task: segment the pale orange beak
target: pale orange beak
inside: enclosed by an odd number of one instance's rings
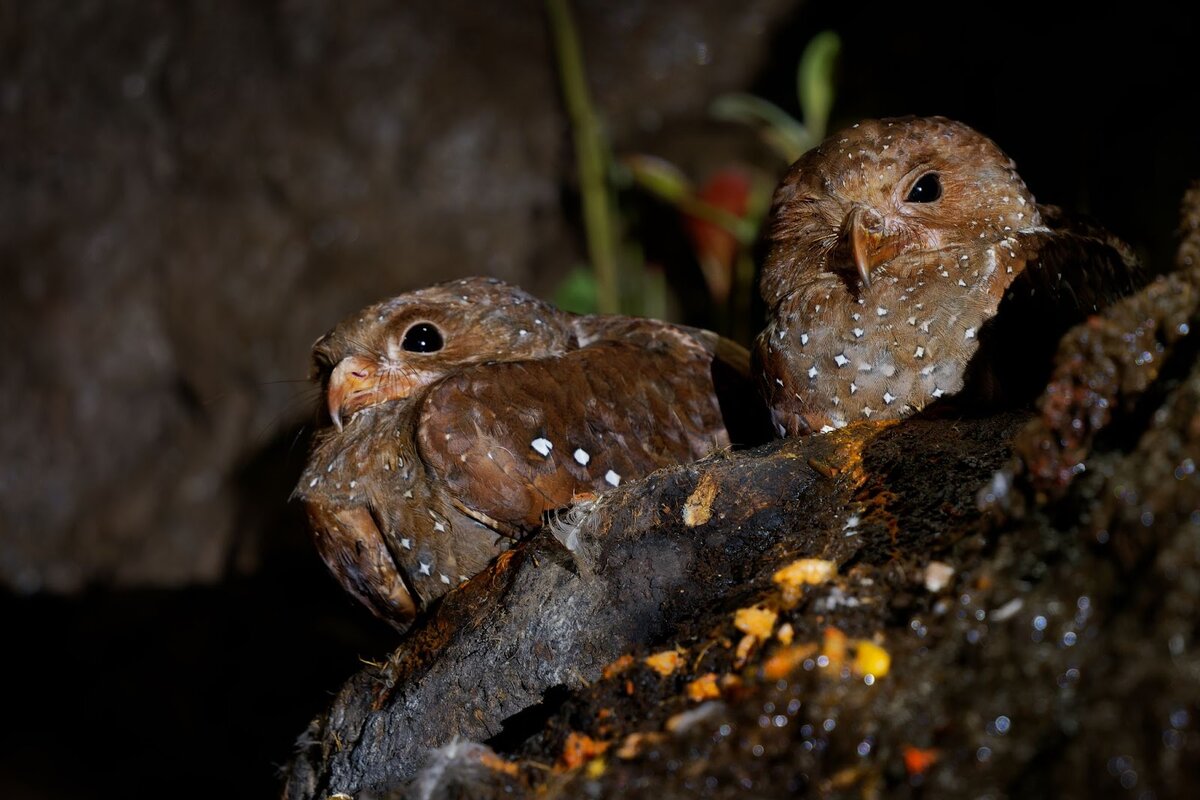
[[[869,287],[871,282],[871,272],[877,266],[888,261],[905,249],[905,242],[899,237],[887,235],[887,227],[883,216],[876,210],[867,206],[855,205],[846,216],[843,225],[843,235],[847,241],[859,276],[864,287]]]
[[[358,356],[351,356],[344,359],[335,366],[330,377],[327,390],[327,406],[332,423],[340,432],[343,426],[342,414],[350,415],[365,408],[390,400],[407,398],[427,375],[419,371],[408,371],[400,372],[390,369],[384,374],[378,361]]]

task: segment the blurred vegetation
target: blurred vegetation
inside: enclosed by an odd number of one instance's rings
[[[561,307],[581,313],[621,313],[670,319],[673,299],[661,268],[645,259],[643,245],[632,235],[633,223],[620,199],[639,192],[671,206],[678,215],[708,292],[710,328],[745,343],[755,332],[751,330],[755,267],[752,252],[768,213],[775,181],[739,163],[723,166],[698,184],[668,160],[644,153],[615,158],[591,99],[581,47],[568,0],[546,0],[563,96],[572,129],[588,264],[575,267],[558,286],[553,300]],[[800,120],[763,98],[743,93],[725,94],[714,101],[709,112],[715,119],[751,126],[785,166],[824,139],[834,97],[834,65],[841,48],[838,35],[826,31],[813,38],[804,49],[796,72],[796,91],[802,116]]]

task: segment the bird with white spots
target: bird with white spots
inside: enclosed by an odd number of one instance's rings
[[[698,459],[742,436],[732,419],[753,419],[755,408],[764,435],[767,417],[753,386],[748,350],[709,332],[645,319],[567,313],[495,278],[469,278],[406,293],[352,315],[315,343],[312,358],[328,412],[295,493],[305,506],[321,556],[346,589],[379,616],[403,630],[423,608],[482,569],[515,540],[540,527],[546,514],[569,506],[576,497],[609,491],[663,467]]]
[[[1038,205],[1011,161],[991,140],[964,124],[940,117],[864,120],[832,136],[800,158],[781,181],[772,203],[768,253],[759,286],[767,309],[767,325],[755,343],[755,363],[778,436],[828,432],[857,420],[901,418],[968,387],[972,397],[987,403],[1018,396],[1048,368],[1049,353],[1062,330],[1133,290],[1143,278],[1129,247],[1099,228],[1066,220],[1058,208]]]

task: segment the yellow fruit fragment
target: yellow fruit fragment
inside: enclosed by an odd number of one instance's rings
[[[664,677],[671,675],[683,664],[682,651],[676,650],[668,650],[648,656],[644,659],[644,663]]]
[[[778,612],[765,608],[756,606],[747,608],[738,609],[735,615],[734,624],[737,629],[759,639],[766,639],[771,635],[778,616]]]

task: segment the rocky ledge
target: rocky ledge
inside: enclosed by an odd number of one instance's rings
[[[453,594],[386,659],[354,675],[299,741],[284,793],[287,798],[689,797],[906,796],[1182,797],[1193,784],[1200,753],[1200,649],[1197,642],[1200,581],[1200,187],[1184,198],[1183,239],[1174,271],[1065,335],[1036,410],[970,415],[949,406],[897,424],[859,424],[830,435],[774,443],[658,473],[574,511]]]

